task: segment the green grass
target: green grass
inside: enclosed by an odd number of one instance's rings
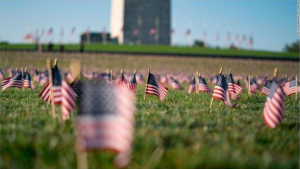
[[[188,95],[186,90],[182,91],[170,90],[165,101],[161,102],[155,96],[148,96],[145,102],[143,98],[144,86],[139,85],[137,96],[137,107],[132,160],[128,168],[229,168],[297,168],[299,164],[299,107],[293,97],[287,97],[286,102],[285,119],[276,129],[270,129],[265,126],[262,119],[262,111],[265,100],[265,96],[242,94],[236,108],[228,108],[223,104],[219,108],[219,101],[215,101],[212,109],[208,108],[211,96],[204,94],[196,94]],[[59,120],[53,120],[50,114],[51,106],[40,100],[37,96],[42,87],[35,90],[24,90],[10,89],[1,93],[0,108],[1,116],[0,120],[1,124],[0,132],[1,136],[0,145],[0,168],[76,168],[74,125],[77,112],[72,113],[71,119],[66,124],[62,125]],[[112,161],[113,155],[109,153],[97,152],[88,152],[89,168],[113,168]],[[60,108],[56,107],[57,113],[61,112]],[[184,85],[187,89],[188,85]]]
[[[296,102],[294,95],[285,99],[286,106],[284,120],[276,129],[270,129],[265,126],[262,119],[262,112],[266,97],[258,94],[250,96],[244,93],[240,97],[236,108],[228,108],[223,104],[219,107],[220,101],[215,101],[212,109],[208,108],[211,99],[211,95],[201,94],[187,94],[188,84],[184,84],[185,90],[179,91],[170,89],[164,102],[153,96],[148,96],[145,102],[143,98],[144,85],[138,85],[135,120],[135,129],[132,160],[128,168],[138,169],[164,168],[171,169],[182,168],[186,169],[195,168],[299,168],[299,98]],[[74,129],[77,111],[73,112],[69,121],[62,125],[59,119],[53,120],[51,116],[51,107],[37,97],[43,87],[36,84],[36,90],[24,90],[10,89],[0,94],[0,168],[6,169],[11,168],[49,169],[58,168],[76,168],[75,144]],[[279,71],[279,75],[295,75],[299,70],[298,62],[282,61],[268,61],[241,59],[237,60],[231,59],[156,57],[124,56],[116,55],[82,54],[67,54],[51,53],[41,54],[33,52],[0,52],[0,68],[27,67],[31,69],[35,67],[45,70],[47,58],[58,58],[58,64],[62,71],[67,71],[71,59],[81,60],[85,71],[105,71],[105,69],[113,69],[115,73],[121,69],[131,72],[136,68],[139,72],[146,73],[149,67],[153,73],[162,72],[167,72],[191,74],[198,70],[202,73],[212,75],[217,72],[222,65],[225,73],[231,68],[234,75],[264,75],[271,76],[275,66]],[[89,168],[115,168],[112,164],[113,154],[101,152],[88,152]],[[56,107],[57,113],[61,113],[60,107]]]
[[[295,52],[296,53],[273,52],[269,51],[244,50],[222,49],[206,48],[184,47],[159,46],[151,45],[132,46],[126,45],[110,45],[94,44],[85,45],[85,51],[94,51],[113,52],[136,53],[140,53],[163,54],[181,54],[204,55],[202,56],[209,55],[217,55],[221,57],[224,56],[242,57],[263,58],[274,58],[299,59],[299,53]],[[0,44],[0,49],[24,49],[33,50],[35,45],[31,44]],[[65,44],[65,51],[79,51],[79,45],[75,44]],[[53,50],[58,50],[60,46],[55,45]]]

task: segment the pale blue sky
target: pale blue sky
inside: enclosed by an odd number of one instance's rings
[[[171,10],[172,26],[176,31],[172,38],[172,42],[177,44],[184,45],[196,39],[202,39],[203,31],[206,30],[207,34],[207,43],[214,47],[217,43],[222,47],[226,47],[229,43],[226,38],[228,31],[231,35],[231,42],[235,43],[236,35],[239,34],[239,40],[244,35],[248,38],[253,34],[254,42],[254,49],[272,50],[281,51],[286,43],[291,43],[298,40],[297,33],[297,0],[220,0],[216,1],[206,0],[172,0]],[[79,34],[86,31],[89,26],[91,30],[99,32],[103,29],[109,30],[110,14],[111,5],[110,0],[0,0],[0,35],[1,41],[8,41],[14,43],[24,42],[23,37],[28,33],[38,30],[40,34],[43,29],[46,31],[53,27],[53,35],[41,40],[46,41],[53,40],[58,43],[61,28],[65,29],[63,40],[66,43],[79,41]],[[184,34],[189,27],[192,32],[188,40]],[[76,26],[76,33],[72,36],[70,35],[72,27]],[[216,35],[219,30],[220,34],[220,41],[216,42]],[[248,47],[248,39],[246,43],[242,44],[242,47]]]

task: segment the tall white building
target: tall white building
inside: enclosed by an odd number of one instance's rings
[[[171,11],[170,0],[112,0],[111,15],[110,31],[112,39],[117,38],[119,44],[149,44],[170,45],[170,34],[171,26],[170,21]]]

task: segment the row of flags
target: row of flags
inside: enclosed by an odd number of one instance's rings
[[[27,68],[25,68],[25,72],[22,67],[22,71],[18,71],[18,70],[13,74],[9,77],[3,79],[1,84],[2,90],[3,91],[4,91],[8,88],[27,88],[31,89],[35,87],[34,86],[31,80],[31,75],[27,72]]]
[[[136,75],[136,70],[129,81],[127,81],[122,71],[119,79],[113,80],[112,71],[108,71],[104,76],[105,82],[96,80],[82,81],[71,72],[72,82],[68,82],[68,78],[62,78],[61,74],[56,61],[53,67],[49,65],[48,80],[44,88],[39,95],[45,102],[57,105],[61,105],[62,121],[68,120],[70,113],[78,107],[78,114],[75,125],[76,131],[76,141],[77,157],[91,150],[108,150],[114,152],[116,156],[113,163],[118,167],[124,167],[130,163],[130,158],[134,129],[134,115],[136,111],[135,100],[135,92],[137,84]],[[263,120],[267,127],[274,128],[283,120],[284,112],[284,100],[286,96],[299,92],[299,82],[297,78],[280,85],[278,84],[276,79],[271,80],[267,80],[261,92],[267,95],[267,99],[263,111]],[[189,93],[198,92],[203,92],[212,95],[211,106],[214,99],[222,101],[228,106],[233,107],[230,100],[237,100],[239,95],[243,90],[239,80],[235,83],[231,70],[226,78],[221,69],[220,73],[216,77],[216,82],[213,92],[208,86],[205,79],[197,73],[192,80],[190,84]],[[168,88],[153,74],[149,70],[145,90],[145,94],[157,96],[162,101],[166,100]],[[15,75],[8,80],[3,79],[2,86],[6,86],[10,83],[10,87],[32,84],[25,81],[31,79],[27,71],[16,71]],[[171,80],[172,88],[181,90],[179,82],[172,77]],[[249,88],[257,81],[248,78]],[[78,165],[84,164],[79,160]]]

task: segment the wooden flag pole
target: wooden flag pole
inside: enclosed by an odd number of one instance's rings
[[[50,94],[50,99],[52,107],[52,116],[55,120],[56,117],[55,106],[54,100],[53,89],[53,81],[51,64],[51,60],[49,59],[47,59],[47,65],[49,77]],[[56,61],[55,64],[57,61],[56,59]]]
[[[148,67],[148,73],[147,78],[145,91],[144,96],[144,101],[146,98],[146,90],[149,78],[150,70]]]
[[[199,72],[197,71],[195,75],[196,91],[196,93],[199,94],[198,84],[199,82]]]
[[[296,89],[295,100],[297,100],[298,90],[298,83],[297,74],[296,77]]]
[[[214,99],[213,96],[211,100],[210,107],[208,108],[211,108],[213,104]],[[219,73],[221,76],[223,69],[223,68],[221,66]]]
[[[274,70],[273,76],[276,81],[277,81],[277,79],[278,71],[277,66]]]
[[[78,60],[71,60],[70,66],[70,70],[73,78],[72,84],[74,81],[75,83],[79,81],[81,77],[81,62]]]
[[[76,153],[77,165],[77,169],[88,169],[87,153],[87,151],[86,150],[82,151],[80,150],[78,145],[78,141],[76,141]]]
[[[136,68],[134,71],[134,77],[136,74]]]

